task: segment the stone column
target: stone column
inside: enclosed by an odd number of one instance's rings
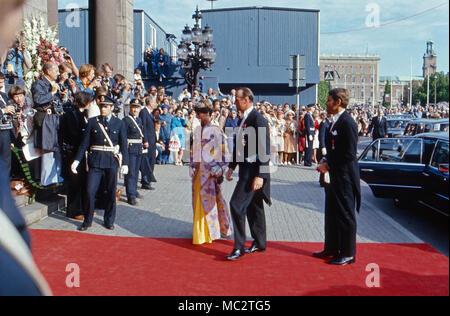
[[[58,0],[47,0],[47,6],[48,18],[48,22],[49,26],[54,26],[58,25]]]
[[[132,80],[134,71],[134,51],[133,47],[134,43],[133,31],[134,27],[133,21],[134,7],[134,0],[91,0],[90,5],[95,5],[95,61],[98,66],[106,62],[111,64],[114,68],[114,73],[119,73],[124,75],[128,80]]]

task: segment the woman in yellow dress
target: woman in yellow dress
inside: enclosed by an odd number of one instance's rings
[[[232,233],[231,226],[231,218],[228,206],[222,194],[220,184],[221,180],[231,158],[229,154],[226,137],[222,130],[218,127],[211,124],[212,104],[207,100],[202,100],[195,107],[196,114],[202,125],[193,130],[193,143],[191,154],[190,174],[192,179],[194,220],[193,227],[193,244],[198,245],[209,243],[219,239],[223,236],[229,237]]]

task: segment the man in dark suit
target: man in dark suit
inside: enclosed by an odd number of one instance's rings
[[[373,141],[377,140],[381,138],[386,138],[388,137],[388,133],[387,120],[382,109],[378,109],[378,116],[373,118],[368,130],[371,135],[372,135]]]
[[[306,113],[304,118],[305,132],[306,142],[305,161],[304,165],[307,167],[311,167],[312,166],[313,156],[313,144],[315,133],[314,120],[313,115],[313,111],[315,106],[314,104],[310,104],[307,108],[307,113]]]
[[[264,209],[264,202],[271,206],[270,189],[270,136],[268,122],[253,106],[254,96],[251,90],[247,88],[241,88],[237,90],[236,101],[237,108],[243,115],[237,134],[234,146],[233,161],[230,165],[226,177],[228,181],[232,181],[232,173],[239,164],[239,180],[232,197],[230,205],[234,226],[235,243],[234,250],[226,259],[233,261],[241,258],[246,253],[251,254],[257,252],[265,252],[267,245],[265,212]],[[247,217],[254,242],[250,248],[244,250],[244,246],[246,239],[246,234],[245,229],[246,217]]]
[[[327,112],[334,115],[334,121],[326,137],[327,156],[321,162],[318,171],[325,174],[329,171],[330,183],[327,187],[326,194],[325,227],[325,248],[323,252],[315,253],[313,256],[324,259],[330,259],[329,263],[335,265],[343,265],[356,263],[356,240],[357,226],[355,209],[359,212],[361,204],[360,178],[357,155],[358,129],[356,123],[346,110],[349,103],[349,92],[345,89],[335,89],[330,91],[327,103]]]
[[[141,164],[141,173],[142,177],[141,179],[142,189],[147,190],[155,190],[151,185],[152,182],[156,182],[156,178],[154,176],[154,169],[156,162],[156,143],[155,120],[153,113],[154,108],[152,102],[150,98],[146,98],[145,102],[145,106],[142,110],[139,115],[143,125],[143,132],[145,140],[144,145],[144,151],[143,156]]]
[[[114,230],[114,223],[116,215],[117,194],[117,182],[118,170],[120,165],[119,151],[122,155],[122,162],[121,173],[126,176],[128,172],[129,158],[127,144],[127,133],[125,125],[123,121],[113,116],[112,111],[114,107],[114,102],[111,98],[102,96],[98,105],[101,111],[101,116],[96,117],[89,120],[79,149],[74,162],[71,167],[73,173],[78,174],[77,170],[86,151],[89,151],[88,158],[89,169],[87,183],[88,210],[83,224],[78,230],[85,231],[92,226],[95,204],[95,197],[103,177],[105,178],[107,194],[107,201],[105,201],[105,207],[104,224],[107,229]]]
[[[135,99],[130,102],[130,112],[129,116],[124,118],[123,120],[126,126],[128,143],[129,162],[129,172],[125,179],[125,183],[128,203],[133,206],[137,205],[137,198],[139,197],[137,187],[139,172],[141,166],[143,149],[144,143],[148,143],[144,135],[142,122],[138,115],[142,107],[142,101]]]
[[[11,145],[13,142],[13,132],[12,115],[15,114],[16,110],[14,106],[9,105],[9,100],[8,96],[4,93],[0,91],[0,156],[3,161],[5,167],[4,171],[10,178],[11,168]],[[2,89],[5,83],[5,78],[4,74],[0,72],[0,90]]]

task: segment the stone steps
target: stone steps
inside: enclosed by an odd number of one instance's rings
[[[48,199],[36,201],[30,205],[28,203],[28,197],[15,197],[16,203],[21,213],[25,220],[27,226],[30,226],[38,222],[47,217],[51,214],[58,211],[64,211],[66,206],[66,197],[58,195]]]

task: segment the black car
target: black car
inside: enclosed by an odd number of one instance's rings
[[[406,128],[411,120],[412,119],[402,118],[388,118],[387,121],[387,125],[388,137],[392,138],[395,137],[400,137],[404,135]]]
[[[391,114],[393,115],[388,115],[386,116],[388,120],[393,119],[397,119],[410,120],[414,119],[414,116],[411,114]]]
[[[449,216],[449,133],[432,133],[424,134],[413,137],[379,139],[367,147],[359,159],[361,179],[367,183],[376,197],[383,198],[393,198],[399,205],[407,205],[415,201],[443,214]]]
[[[449,118],[446,119],[417,119],[410,121],[404,132],[404,136],[413,136],[425,133],[430,133],[449,132]]]

